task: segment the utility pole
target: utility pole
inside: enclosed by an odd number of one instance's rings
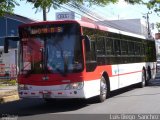
[[[151,14],[151,12],[149,12],[144,15],[146,16],[142,16],[147,20],[147,32],[148,38],[151,38],[151,33],[149,20],[149,14]]]
[[[149,15],[150,13],[148,11],[147,15],[146,20],[147,18],[147,25],[148,37],[149,39],[151,36],[150,26],[149,19]]]

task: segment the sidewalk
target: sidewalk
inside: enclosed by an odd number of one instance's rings
[[[19,98],[17,90],[17,86],[0,86],[0,104],[3,103],[9,102],[17,100],[19,100]]]

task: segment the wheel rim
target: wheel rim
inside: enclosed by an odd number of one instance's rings
[[[100,93],[103,98],[105,99],[106,98],[107,90],[106,80],[103,78],[101,78],[101,83],[100,87],[101,93]]]

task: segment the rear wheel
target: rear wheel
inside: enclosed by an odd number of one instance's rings
[[[146,77],[145,70],[143,70],[142,73],[142,79],[140,85],[141,88],[145,87],[146,83]]]
[[[146,73],[146,84],[145,82],[146,86],[149,84],[149,79],[150,81],[152,77],[151,68],[148,66]]]

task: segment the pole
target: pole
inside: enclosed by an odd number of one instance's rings
[[[43,9],[43,20],[46,21],[47,19],[46,11],[46,7],[44,8]]]
[[[148,38],[152,37],[151,36],[151,34],[149,22],[149,15],[150,13],[148,11],[147,16],[147,26],[148,34]]]

